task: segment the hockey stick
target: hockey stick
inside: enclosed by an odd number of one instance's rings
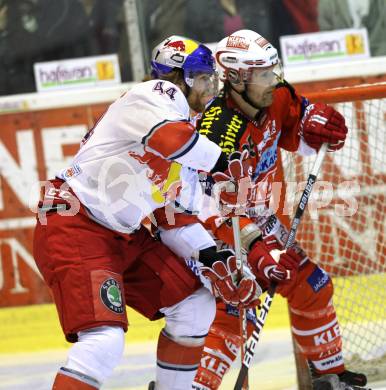
[[[232,217],[232,226],[233,230],[234,244],[236,260],[238,271],[238,279],[241,280],[243,276],[243,255],[241,245],[241,243],[239,217]],[[242,337],[241,352],[241,359],[243,360],[245,356],[245,346],[247,342],[248,337],[247,332],[247,323],[246,312],[244,308],[239,308],[239,316],[240,332]],[[248,389],[248,372],[241,385],[241,389]]]
[[[241,390],[245,379],[248,375],[250,364],[255,352],[256,347],[260,337],[260,334],[264,326],[276,289],[277,285],[276,283],[272,283],[269,288],[263,304],[260,311],[253,331],[247,342],[247,346],[244,348],[245,352],[240,371],[235,385],[233,390]],[[295,241],[295,238],[299,223],[303,215],[312,191],[313,186],[316,181],[318,174],[327,151],[328,144],[324,143],[320,148],[311,171],[308,177],[306,186],[303,192],[295,213],[284,249],[286,249],[292,246]]]

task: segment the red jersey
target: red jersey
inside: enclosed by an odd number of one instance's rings
[[[272,191],[272,184],[275,180],[275,175],[277,168],[279,147],[291,152],[299,152],[306,155],[315,153],[314,149],[310,148],[299,136],[298,129],[307,101],[295,93],[290,86],[284,83],[283,87],[278,87],[275,91],[272,105],[260,111],[255,119],[251,120],[240,111],[231,97],[220,96],[213,101],[197,122],[197,129],[201,135],[205,135],[212,141],[218,144],[225,153],[229,154],[237,150],[248,149],[254,164],[253,180],[257,184],[255,196],[258,203],[262,202],[268,205]]]
[[[212,101],[201,116],[195,120],[198,132],[220,146],[223,152],[228,155],[234,151],[248,149],[253,162],[254,170],[253,179],[256,185],[251,201],[268,208],[272,193],[272,183],[280,180],[275,177],[278,165],[278,151],[279,147],[291,152],[298,152],[303,155],[314,154],[316,151],[308,146],[299,136],[298,128],[308,101],[295,93],[291,86],[284,84],[275,90],[273,103],[269,107],[262,109],[254,120],[249,119],[238,108],[235,102],[229,97],[220,96]],[[217,206],[212,198],[212,202],[207,202],[201,210],[199,219],[208,223],[207,227],[211,229],[217,237],[230,244],[233,240],[233,235],[231,229],[226,229],[222,224],[223,218],[218,218]],[[195,217],[185,214],[174,214],[175,219],[172,227],[181,226],[198,221]],[[165,211],[160,209],[156,214],[157,224],[167,227]],[[205,185],[205,192],[210,196],[213,183],[209,176]],[[225,232],[219,232],[220,225],[224,228]],[[242,223],[247,224],[248,220]]]

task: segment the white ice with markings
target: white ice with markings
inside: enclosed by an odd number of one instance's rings
[[[275,330],[263,331],[250,372],[249,382],[251,389],[268,390],[296,390],[296,370],[294,364],[292,344],[289,329],[282,330]],[[21,354],[0,355],[0,390],[49,390],[57,370],[66,359],[66,350],[52,351]],[[148,383],[155,378],[155,361],[156,341],[135,344],[127,344],[122,362],[115,370],[111,379],[103,386],[103,390],[147,390]],[[241,362],[236,362],[230,372],[225,378],[221,387],[222,390],[233,389]],[[386,383],[380,383],[370,386],[374,389],[386,390]]]

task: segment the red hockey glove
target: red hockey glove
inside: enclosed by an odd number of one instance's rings
[[[329,143],[329,151],[334,151],[342,148],[344,144],[348,130],[346,126],[344,117],[332,107],[322,103],[317,103],[307,106],[300,125],[300,134],[308,145],[317,150],[320,148],[323,143]]]
[[[259,298],[262,293],[262,288],[258,283],[253,273],[250,269],[248,264],[244,263],[243,266],[243,276],[241,280],[238,284],[239,293],[240,301],[240,306],[243,308],[253,308],[260,305],[261,302]]]
[[[217,261],[210,267],[200,267],[202,275],[211,281],[214,291],[216,296],[221,298],[226,303],[235,306],[240,306],[244,308],[254,307],[260,304],[260,300],[257,298],[261,295],[262,291],[260,287],[252,276],[247,275],[243,277],[239,283],[237,283],[237,274],[236,258],[233,256],[229,256],[225,265],[222,261]]]
[[[261,241],[256,242],[248,256],[248,262],[253,272],[258,276],[269,282],[282,283],[288,282],[295,279],[299,264],[303,258],[292,249],[282,250],[281,246],[274,236],[270,236]]]
[[[252,165],[249,158],[249,154],[247,150],[245,150],[241,153],[237,152],[232,153],[229,158],[228,168],[225,173],[219,172],[214,173],[212,176],[215,182],[214,191],[220,211],[223,216],[227,216],[244,214],[248,203],[248,197],[252,184],[251,179],[252,169]]]

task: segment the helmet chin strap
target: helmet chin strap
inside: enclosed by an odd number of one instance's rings
[[[258,113],[255,115],[258,115],[261,109],[262,108],[258,106],[253,102],[252,102],[248,95],[247,86],[248,85],[244,83],[244,88],[242,92],[237,91],[233,86],[233,84],[231,83],[229,83],[230,86],[233,91],[234,91],[242,97],[244,101],[254,108],[258,110]]]

